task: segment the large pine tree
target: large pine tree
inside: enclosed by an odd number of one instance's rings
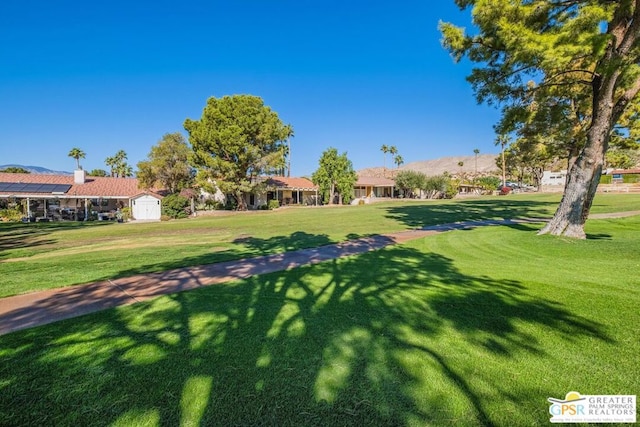
[[[285,166],[285,157],[287,150],[285,142],[293,134],[292,127],[283,123],[276,112],[264,104],[261,98],[249,95],[235,95],[218,98],[212,97],[208,99],[200,120],[186,119],[184,126],[188,132],[193,151],[192,162],[198,169],[198,180],[202,187],[213,192],[217,189],[232,194],[236,201],[238,210],[247,210],[244,194],[254,191],[260,183],[259,176],[265,173],[280,170]]]
[[[576,149],[575,158],[570,167],[562,200],[554,216],[541,232],[580,238],[585,238],[584,226],[594,198],[613,131],[616,126],[624,125],[626,112],[637,105],[640,88],[640,0],[605,1],[599,0],[550,1],[546,0],[491,0],[487,1],[455,0],[462,9],[470,8],[477,33],[468,35],[464,29],[448,23],[440,23],[444,45],[458,61],[464,56],[481,65],[474,69],[468,79],[474,88],[479,102],[501,105],[505,116],[526,110],[517,107],[552,109],[556,105],[588,106],[579,113],[588,122],[582,139],[573,145]],[[549,126],[558,126],[561,116],[549,116]]]

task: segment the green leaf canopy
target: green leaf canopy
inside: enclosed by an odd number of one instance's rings
[[[208,99],[200,120],[185,119],[184,126],[188,133],[193,152],[191,163],[199,169],[198,178],[200,185],[207,190],[215,187],[226,193],[231,193],[236,199],[239,209],[246,209],[244,193],[254,191],[259,182],[256,178],[260,175],[284,168],[287,147],[285,141],[293,135],[292,127],[283,123],[275,112],[265,105],[260,97],[249,95],[236,95],[219,98],[212,97]]]

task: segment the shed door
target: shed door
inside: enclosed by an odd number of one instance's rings
[[[161,215],[160,202],[158,199],[150,197],[142,197],[135,200],[133,206],[133,217],[138,220],[147,220],[151,219],[155,220],[160,219]]]

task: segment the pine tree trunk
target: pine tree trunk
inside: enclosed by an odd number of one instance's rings
[[[584,239],[586,235],[584,231],[584,225],[588,217],[592,202],[596,192],[602,169],[602,162],[590,162],[586,161],[577,162],[572,169],[567,178],[567,185],[561,202],[553,218],[538,234],[542,234],[563,235],[568,237]]]
[[[551,220],[538,234],[550,234],[582,239],[587,238],[584,229],[600,179],[611,131],[615,120],[613,110],[614,79],[598,79],[594,83],[593,117],[585,146],[573,164],[568,173],[564,193],[560,204]]]

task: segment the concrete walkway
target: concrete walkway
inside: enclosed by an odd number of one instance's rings
[[[164,295],[250,277],[256,275],[292,269],[298,267],[381,249],[387,246],[451,230],[470,229],[482,226],[497,225],[512,225],[520,223],[545,222],[545,218],[472,221],[426,227],[425,228],[356,239],[340,243],[253,258],[230,261],[201,266],[183,268],[157,273],[144,274],[135,276],[36,292],[0,299],[0,335],[16,331],[123,305],[127,305]]]

